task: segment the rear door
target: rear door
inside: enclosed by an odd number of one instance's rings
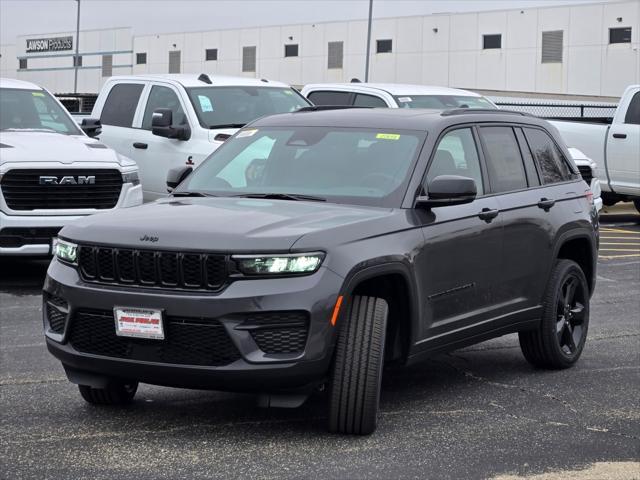
[[[101,141],[121,154],[129,157],[136,161],[138,160],[131,150],[131,138],[135,136],[134,122],[137,112],[141,106],[141,100],[145,86],[144,82],[113,83],[100,110],[100,120],[102,124],[102,131],[99,137]]]

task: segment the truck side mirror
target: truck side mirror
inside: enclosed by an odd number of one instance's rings
[[[155,135],[167,138],[182,140],[188,140],[190,137],[190,128],[186,125],[173,126],[173,113],[171,109],[165,108],[155,109],[152,115],[152,134]]]
[[[99,119],[87,118],[83,118],[80,126],[84,133],[89,137],[94,138],[98,136],[102,132],[101,126],[101,122]]]
[[[173,168],[168,171],[167,176],[166,183],[168,192],[172,192],[182,181],[184,181],[193,170],[192,167],[181,166]]]
[[[416,200],[416,208],[427,208],[457,205],[473,202],[477,194],[477,187],[474,179],[466,177],[454,175],[441,175],[434,178],[428,185],[428,189],[427,196],[419,196]]]

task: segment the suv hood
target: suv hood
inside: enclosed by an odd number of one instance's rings
[[[0,131],[0,141],[3,145],[2,150],[1,163],[20,162],[54,162],[65,165],[81,162],[116,163],[121,166],[134,166],[134,162],[122,156],[94,139],[81,135],[66,135],[52,132],[30,131],[6,131]]]
[[[141,206],[110,213],[103,213],[84,218],[67,226],[60,232],[60,236],[75,242],[122,246],[133,248],[149,248],[163,250],[219,251],[236,253],[259,252],[284,252],[290,250],[297,240],[304,236],[320,235],[336,244],[387,232],[394,223],[390,218],[397,218],[400,223],[405,217],[401,210],[314,202],[221,197],[217,198],[167,198]]]

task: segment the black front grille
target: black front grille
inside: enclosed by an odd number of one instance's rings
[[[51,244],[52,237],[56,237],[61,227],[35,227],[31,228],[15,227],[8,227],[0,230],[0,247],[7,248],[18,248],[27,245],[32,245]]]
[[[68,311],[68,303],[63,299],[56,296],[46,294],[45,299],[46,314],[50,329],[52,331],[59,334],[63,333]]]
[[[114,208],[119,198],[122,187],[122,175],[118,170],[108,169],[94,169],[90,170],[82,169],[15,169],[7,172],[3,177],[0,186],[7,205],[10,209],[23,211],[38,209],[107,209]],[[40,184],[40,177],[56,177],[56,182],[60,182],[63,177],[73,177],[75,182],[80,181],[79,177],[95,177],[95,184]]]
[[[293,312],[275,312],[259,313],[249,316],[238,328],[250,330],[252,337],[260,349],[264,352],[270,354],[284,354],[301,353],[304,349],[306,344],[308,333],[308,314],[304,312],[291,311]]]
[[[582,177],[587,184],[590,185],[593,178],[592,170],[591,167],[587,166],[578,166],[579,171]]]
[[[164,319],[165,340],[151,340],[116,336],[113,312],[101,310],[79,310],[74,314],[70,326],[69,341],[73,348],[80,352],[104,356],[143,361],[186,365],[219,366],[227,365],[241,358],[240,354],[221,323],[214,319],[168,317]]]
[[[163,251],[125,249],[93,246],[79,246],[79,265],[82,278],[89,282],[173,289],[208,290],[216,291],[223,287],[227,278],[227,256],[218,254],[192,253],[182,253]]]

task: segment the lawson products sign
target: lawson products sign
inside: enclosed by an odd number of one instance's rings
[[[73,46],[73,36],[67,36],[61,37],[35,39],[26,39],[26,53],[41,52],[59,51],[72,50]]]

